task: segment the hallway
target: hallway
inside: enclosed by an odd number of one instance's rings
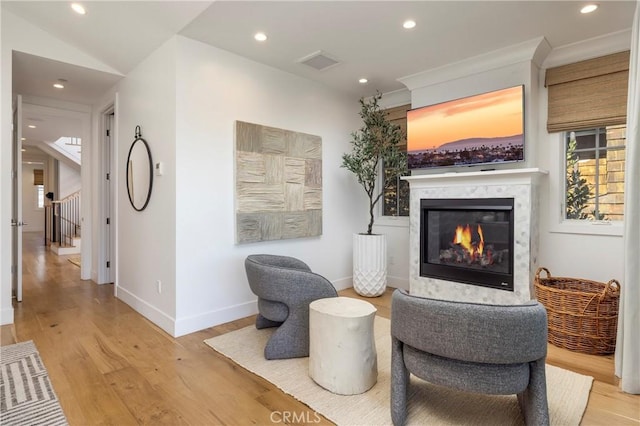
[[[116,424],[121,425],[144,424],[184,424],[201,425],[224,424],[267,424],[272,410],[310,410],[305,406],[283,394],[267,382],[240,368],[202,343],[203,339],[254,323],[252,317],[176,339],[171,337],[115,297],[113,285],[97,285],[91,281],[80,281],[79,268],[68,261],[68,256],[57,256],[45,249],[40,233],[23,233],[23,302],[15,306],[15,325],[1,327],[1,345],[30,340],[34,341],[41,355],[70,425]]]
[[[41,233],[23,233],[23,302],[15,307],[15,325],[1,326],[1,345],[30,340],[34,341],[41,355],[70,425],[112,424],[116,425],[161,424],[221,425],[272,424],[270,416],[275,411],[292,411],[309,414],[301,418],[313,418],[313,411],[261,378],[250,373],[202,343],[205,339],[253,324],[255,317],[249,317],[174,339],[115,297],[113,285],[100,285],[79,279],[80,269],[68,261],[68,256],[59,257],[44,248]],[[617,380],[613,375],[613,356],[597,356],[575,353],[549,345],[547,363],[595,377],[582,425],[640,425],[640,397],[620,392],[616,386]],[[391,288],[383,296],[367,300],[375,305],[380,316],[389,318]],[[342,296],[359,297],[351,288],[340,292]],[[321,424],[332,424],[323,418]]]
[[[97,286],[90,281],[80,281],[80,268],[69,261],[72,256],[58,256],[46,248],[43,241],[43,234],[38,232],[23,232],[23,303],[14,304],[16,324],[27,324],[31,321],[43,320],[42,315],[48,315],[55,311],[65,311],[69,314],[78,307],[77,298],[94,298],[101,299],[110,298],[113,294],[113,285]]]

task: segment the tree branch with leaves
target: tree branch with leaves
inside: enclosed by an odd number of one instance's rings
[[[583,212],[591,196],[591,190],[586,179],[582,179],[578,164],[579,158],[575,152],[577,144],[576,140],[575,133],[571,131],[567,148],[566,169],[567,173],[566,188],[566,219],[585,219],[589,216]]]
[[[376,205],[383,196],[384,187],[406,173],[407,169],[407,159],[406,152],[402,151],[397,145],[405,138],[400,127],[388,121],[387,113],[378,105],[382,95],[378,92],[375,96],[367,100],[363,98],[359,100],[361,109],[359,114],[363,121],[363,126],[357,131],[351,134],[352,152],[342,155],[342,166],[353,173],[369,198],[369,221],[367,229],[367,234],[371,235],[374,222],[374,211]],[[387,173],[381,173],[383,166]],[[384,182],[377,186],[379,179]]]

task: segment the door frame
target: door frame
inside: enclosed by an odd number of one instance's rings
[[[22,120],[22,95],[16,95],[16,99],[12,111],[12,157],[11,178],[12,196],[11,219],[12,248],[11,253],[11,280],[12,298],[15,297],[17,302],[22,302],[23,297],[22,286],[22,228],[23,224],[22,211]]]
[[[116,232],[117,222],[116,218],[117,192],[117,152],[117,130],[115,109],[115,102],[109,104],[101,111],[99,119],[98,140],[100,148],[96,150],[100,153],[98,194],[99,206],[98,204],[99,242],[98,247],[97,284],[107,284],[116,282],[117,255]],[[106,132],[108,128],[110,132],[108,137]],[[105,178],[108,172],[110,179]],[[111,263],[107,268],[107,261]],[[109,218],[109,224],[106,223]]]

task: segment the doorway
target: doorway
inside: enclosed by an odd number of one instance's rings
[[[12,298],[15,298],[17,302],[22,302],[22,228],[24,224],[22,217],[22,96],[17,94],[13,112],[12,131],[12,169],[11,173],[12,193],[12,216],[11,220],[12,234],[12,255],[11,266]]]
[[[82,238],[81,279],[98,281],[98,273],[100,236],[98,223],[101,189],[98,182],[101,152],[99,146],[100,110],[93,109],[91,105],[100,104],[105,96],[123,76],[112,74],[14,50],[11,53],[12,82],[11,87],[14,101],[18,94],[24,94],[22,101],[32,107],[49,108],[45,114],[57,109],[58,118],[77,119],[80,115],[81,129],[79,136],[86,143],[82,150],[82,157],[85,165],[81,171],[81,180],[86,196],[81,199],[82,208],[81,227],[84,231]],[[19,282],[23,278],[28,281],[30,276],[24,277],[23,263],[24,247],[19,246],[23,238],[13,237],[20,232],[25,219],[13,211],[22,208],[22,203],[14,199],[13,194],[19,195],[19,191],[11,190],[11,198],[7,197],[11,204],[11,218],[15,226],[11,226],[11,243],[7,242],[7,254],[11,263],[7,269],[7,285],[3,285],[3,300],[10,299],[13,294],[19,301],[21,294]],[[21,168],[12,164],[20,165],[25,158],[20,159],[23,147],[30,151],[33,145],[24,131],[27,124],[23,121],[22,125],[16,124],[13,129],[11,151],[7,150],[12,163],[11,171],[10,186],[19,188],[18,183],[12,180],[22,179]],[[13,322],[13,310],[3,304],[2,311],[3,324]],[[68,81],[64,89],[53,88],[49,85],[43,85],[42,82],[55,81],[62,77]],[[44,163],[45,181],[55,168],[45,159]],[[50,128],[42,123],[33,123],[37,128],[28,128],[29,131],[43,132]],[[31,139],[37,141],[50,141],[55,139],[37,136]],[[110,240],[110,253],[115,250],[114,240]],[[46,159],[51,156],[35,151]],[[116,94],[111,101],[115,106]],[[109,261],[113,262],[113,256]],[[58,196],[60,191],[56,190]]]
[[[116,135],[115,109],[112,103],[103,112],[100,119],[100,126],[101,182],[99,199],[100,203],[100,246],[99,251],[98,284],[106,284],[115,282],[115,272],[116,246],[115,242],[116,234],[115,230],[116,180],[117,175],[115,170],[113,160],[116,156],[115,133]]]

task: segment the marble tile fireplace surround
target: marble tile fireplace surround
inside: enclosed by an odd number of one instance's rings
[[[538,181],[548,172],[535,168],[518,169],[405,176],[410,185],[410,291],[414,295],[436,299],[479,303],[513,305],[524,303],[535,297],[533,279],[537,267],[538,235]],[[433,235],[433,222],[440,223],[446,219],[465,214],[457,212],[462,208],[472,209],[469,218],[483,214],[482,209],[487,210],[490,217],[499,216],[499,220],[489,220],[485,227],[490,234],[492,228],[503,227],[502,233],[511,237],[495,244],[489,241],[485,252],[465,254],[465,260],[458,258],[457,262],[462,262],[463,268],[455,268],[456,260],[448,260],[453,256],[458,256],[458,245],[451,243],[451,249],[439,251],[443,265],[428,266],[433,259],[425,256],[428,251],[433,252],[433,237],[427,244],[427,231],[422,229],[421,224],[428,221]],[[473,223],[468,227],[474,236],[473,250],[478,250],[479,233],[483,233],[479,225]],[[435,215],[436,221],[423,219],[423,210],[430,207],[442,212]],[[506,257],[501,262],[504,266],[492,266],[497,255]],[[506,247],[508,239],[513,243],[512,247]],[[425,257],[421,256],[421,247],[424,248]],[[437,253],[435,263],[439,263]],[[461,274],[454,269],[460,269]],[[442,269],[446,270],[443,276]]]

